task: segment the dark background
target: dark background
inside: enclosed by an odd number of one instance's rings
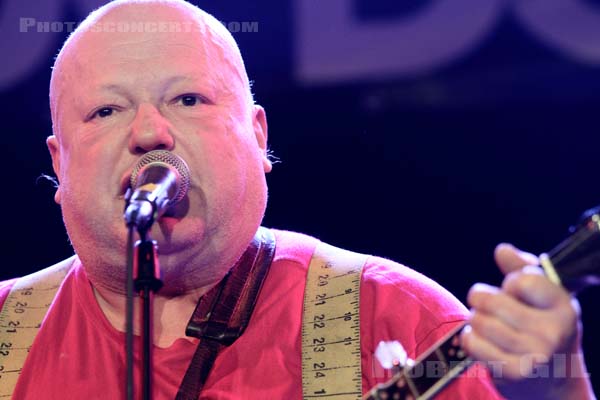
[[[463,301],[470,286],[477,281],[499,284],[501,279],[491,255],[496,244],[505,240],[539,255],[559,242],[584,209],[600,204],[600,188],[598,184],[598,108],[600,104],[600,49],[585,57],[539,38],[515,14],[510,1],[498,1],[498,15],[476,43],[454,58],[420,70],[362,73],[352,77],[314,79],[299,72],[299,47],[315,45],[299,40],[299,24],[306,24],[295,10],[304,0],[261,1],[195,1],[222,21],[257,21],[258,31],[234,33],[245,58],[257,102],[268,110],[270,150],[280,159],[269,176],[270,202],[265,221],[267,226],[304,232],[339,246],[384,256],[406,264],[435,279]],[[0,99],[4,143],[3,247],[4,261],[0,278],[22,275],[61,260],[71,253],[51,184],[39,176],[53,172],[43,139],[52,132],[47,100],[51,62],[67,33],[19,32],[19,18],[33,16],[41,20],[46,7],[53,10],[46,20],[80,21],[91,8],[73,1],[19,4],[14,0],[0,0],[3,66],[6,71],[35,52],[36,56],[16,74],[0,82]],[[356,24],[399,23],[423,14],[439,0],[404,2],[377,0],[349,0]],[[588,365],[596,388],[600,388],[600,345],[594,342],[600,334],[600,324],[594,310],[600,299],[600,289],[593,288],[579,295],[583,310],[584,342]],[[586,26],[573,17],[570,23],[591,42],[600,43],[600,29],[585,31]],[[600,1],[573,1],[587,10],[600,23]],[[394,52],[394,42],[390,42],[388,57],[405,57]],[[313,29],[327,29],[316,22]],[[556,7],[553,1],[546,1],[547,7]],[[315,0],[314,8],[325,4]],[[368,56],[356,51],[357,58]]]

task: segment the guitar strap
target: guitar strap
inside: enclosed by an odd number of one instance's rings
[[[176,400],[197,400],[219,351],[225,347],[231,345],[244,331],[248,324],[261,288],[270,266],[275,252],[275,239],[273,233],[268,229],[260,227],[252,242],[240,259],[221,282],[201,298],[187,326],[186,335],[200,339],[198,346],[177,393]]]
[[[77,256],[73,256],[55,265],[18,279],[12,287],[6,299],[0,312],[0,398],[10,398],[14,389],[30,348],[38,332],[50,306],[62,282],[74,263]]]
[[[315,250],[308,269],[303,308],[302,337],[302,382],[304,399],[323,398],[328,399],[358,400],[362,399],[362,386],[359,301],[362,270],[368,256],[337,248],[324,243],[319,243]]]

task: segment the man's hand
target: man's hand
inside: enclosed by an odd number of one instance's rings
[[[525,398],[529,400],[548,399],[590,399],[594,397],[584,364],[580,341],[581,335],[580,311],[578,302],[563,289],[552,283],[544,276],[535,256],[520,251],[508,244],[501,244],[496,248],[495,255],[496,263],[505,275],[501,288],[480,284],[473,285],[467,299],[472,311],[470,326],[462,335],[462,345],[472,357],[487,364],[499,391],[509,399]]]

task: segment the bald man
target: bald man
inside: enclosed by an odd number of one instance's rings
[[[49,90],[54,134],[46,140],[58,182],[56,195],[75,254],[26,359],[12,396],[17,399],[124,398],[126,357],[124,353],[126,228],[122,218],[123,202],[133,168],[143,155],[154,150],[168,150],[188,162],[192,183],[184,201],[169,209],[151,231],[158,243],[164,286],[155,297],[153,399],[174,399],[199,342],[184,332],[198,301],[220,282],[247,250],[261,223],[268,198],[265,177],[272,167],[267,154],[267,127],[265,111],[253,101],[243,61],[234,39],[216,19],[182,0],[115,1],[92,13],[67,40],[56,59]],[[413,359],[465,320],[470,320],[472,328],[463,334],[463,345],[470,354],[480,360],[502,362],[504,372],[494,377],[499,388],[512,398],[593,398],[580,349],[580,329],[576,304],[566,292],[550,283],[533,267],[537,260],[506,245],[497,251],[498,265],[508,274],[502,288],[476,285],[470,293],[471,314],[447,291],[411,269],[377,257],[367,258],[362,271],[360,303],[360,338],[363,393],[384,380],[373,354],[381,340],[399,340]],[[301,325],[303,296],[308,265],[319,240],[300,234],[275,230],[276,251],[246,331],[231,345],[220,350],[199,397],[205,399],[293,399],[302,397]],[[450,399],[500,398],[487,372],[458,379],[439,397]],[[568,356],[568,376],[534,380],[526,378],[520,362],[528,354],[537,354],[531,369],[549,363],[556,352]],[[16,281],[0,283],[0,302],[5,300]],[[154,29],[160,26],[182,29]]]

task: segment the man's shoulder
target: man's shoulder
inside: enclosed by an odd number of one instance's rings
[[[370,318],[365,321],[365,329],[373,339],[371,344],[375,346],[380,340],[398,340],[411,352],[415,355],[422,353],[448,332],[468,318],[468,310],[455,296],[436,282],[419,272],[406,266],[384,258],[372,256],[368,258],[363,273],[361,288],[361,301]]]
[[[466,315],[467,310],[454,295],[435,281],[418,271],[402,264],[385,258],[372,256],[367,259],[363,274],[363,284],[367,286],[371,285],[376,286],[379,291],[388,291],[395,294],[402,293],[407,301],[419,303],[424,307],[430,309],[433,315],[454,316]]]
[[[1,310],[10,292],[19,279],[25,279],[24,284],[28,285],[35,282],[42,283],[49,279],[53,281],[61,282],[65,275],[72,267],[76,256],[71,257],[53,265],[19,278],[15,278],[3,281],[0,282],[0,310]]]
[[[304,265],[308,265],[316,247],[320,242],[320,240],[314,237],[304,234],[287,230],[271,229],[275,236],[276,240],[276,249],[274,259],[276,261],[289,261],[298,263]]]
[[[366,258],[362,276],[362,287],[368,294],[378,298],[389,297],[397,302],[401,298],[404,304],[411,303],[415,306],[420,306],[430,311],[433,315],[464,319],[467,312],[463,305],[449,292],[433,280],[413,269],[400,263],[381,257],[371,255]],[[273,230],[277,239],[275,261],[285,260],[299,264],[307,269],[317,245],[322,242],[314,237],[299,233],[289,231]],[[356,253],[358,258],[364,254]]]
[[[1,310],[8,295],[9,294],[11,289],[16,282],[18,278],[2,281],[0,283],[0,310]]]

